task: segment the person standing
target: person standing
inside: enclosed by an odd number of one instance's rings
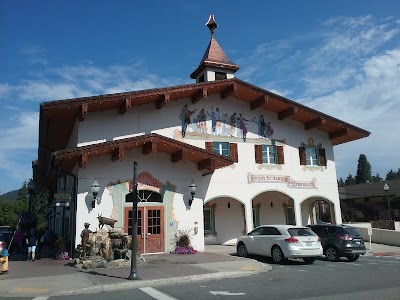
[[[35,253],[38,242],[35,232],[36,231],[32,228],[29,233],[26,239],[26,243],[28,247],[28,261],[35,261]]]

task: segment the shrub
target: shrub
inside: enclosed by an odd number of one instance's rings
[[[182,230],[178,230],[174,237],[175,245],[175,249],[170,253],[179,254],[192,254],[197,253],[197,249],[196,251],[191,245],[190,232],[192,231],[189,229],[184,229]]]

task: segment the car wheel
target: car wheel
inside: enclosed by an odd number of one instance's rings
[[[246,247],[244,243],[239,243],[237,247],[237,253],[239,257],[246,257],[248,256],[248,252]]]
[[[305,257],[307,258],[303,258],[303,261],[308,264],[311,264],[315,262],[316,258],[314,257]]]
[[[346,257],[349,261],[353,262],[357,260],[359,257],[359,255],[347,255]]]
[[[327,260],[332,261],[338,261],[339,259],[339,257],[337,249],[334,247],[328,247],[325,251],[325,255]]]
[[[280,264],[284,264],[287,260],[284,255],[280,247],[276,246],[275,246],[272,248],[271,255],[274,262]]]

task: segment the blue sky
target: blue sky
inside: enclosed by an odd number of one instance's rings
[[[39,103],[46,101],[174,85],[194,82],[188,77],[200,60],[209,42],[210,34],[205,24],[210,14],[214,14],[217,24],[216,38],[230,59],[241,66],[236,77],[370,131],[371,137],[335,147],[337,175],[344,178],[351,172],[355,176],[359,154],[364,153],[371,164],[373,174],[384,176],[388,170],[400,168],[399,148],[400,56],[400,4],[397,0],[373,1],[206,1],[55,1],[1,0],[0,8],[0,194],[21,187],[23,181],[31,177],[31,161],[37,158]]]

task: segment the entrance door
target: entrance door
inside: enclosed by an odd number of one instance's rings
[[[148,207],[138,207],[137,237],[138,240],[141,244],[140,253],[144,254],[153,253],[165,253],[164,242],[164,208],[161,206],[150,206]],[[132,235],[131,227],[132,217],[132,208],[125,207],[125,214],[124,231],[131,235]]]

